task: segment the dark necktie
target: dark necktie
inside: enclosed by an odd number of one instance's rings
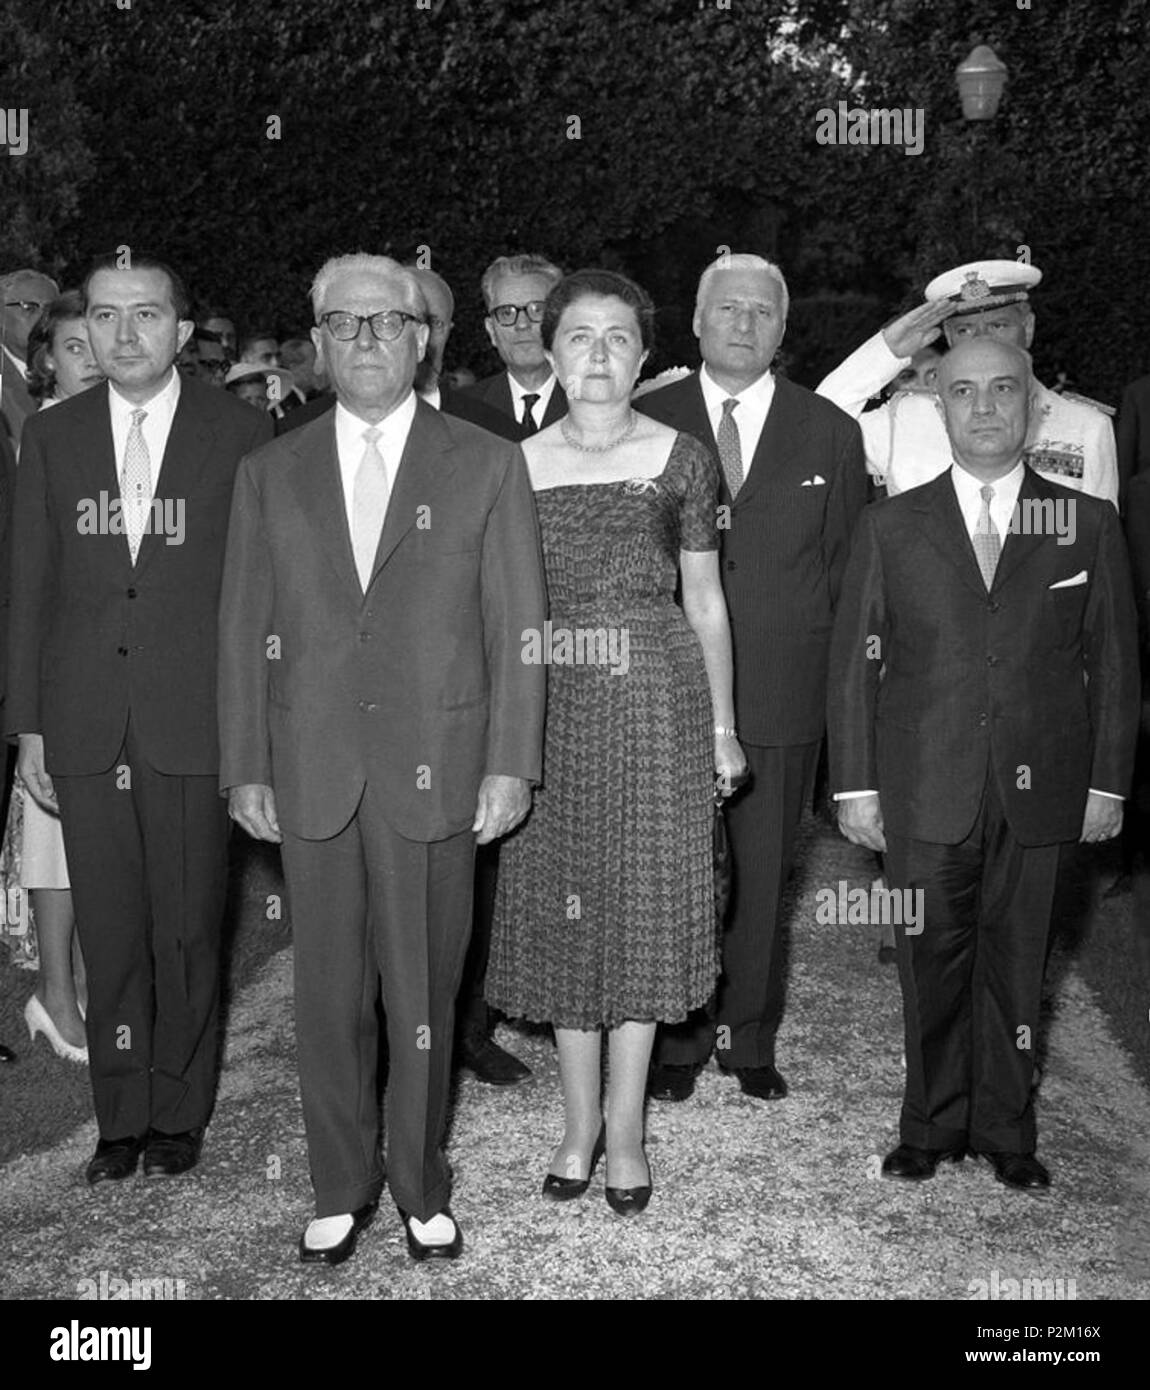
[[[722,403],[722,414],[717,433],[717,442],[721,464],[732,498],[736,497],[744,479],[744,475],[739,432],[732,413],[740,402],[735,398],[729,398]]]
[[[537,432],[538,427],[532,413],[534,405],[541,398],[537,392],[523,395],[523,412],[521,422],[525,435],[530,435]]]

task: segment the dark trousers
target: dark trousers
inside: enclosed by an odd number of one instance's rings
[[[659,1065],[702,1064],[715,1047],[721,1065],[730,1069],[775,1065],[775,1041],[785,1004],[785,943],[780,921],[780,901],[792,868],[795,834],[812,787],[820,746],[818,742],[788,747],[743,746],[752,777],[749,787],[735,796],[725,812],[733,867],[732,896],[721,948],[723,969],[713,1010],[695,1012],[685,1023],[659,1028],[654,1061]]]
[[[389,1073],[385,1099],[386,1177],[396,1205],[419,1220],[427,1220],[449,1203],[450,1175],[442,1147],[447,1115],[455,1002],[470,930],[475,840],[471,830],[431,844],[407,840],[390,827],[380,809],[381,790],[369,784],[353,819],[333,838],[315,842],[284,833],[282,856],[294,935],[296,1028],[302,1100],[317,1217],[350,1212],[377,1199],[383,1187],[376,1080],[379,1026],[375,1006],[381,983],[389,1052]]]
[[[205,1126],[212,1106],[218,1052],[219,946],[227,883],[227,816],[216,776],[171,776],[150,766],[129,727],[117,764],[107,772],[89,776],[54,776],[88,988],[87,1034],[95,1112],[103,1139],[140,1136],[150,1129],[172,1134]]]
[[[490,1029],[490,1011],[484,995],[498,873],[499,845],[498,841],[477,846],[476,856],[472,934],[466,957],[457,1003],[457,1025],[460,1032],[475,1035],[487,1035]]]
[[[959,844],[943,845],[887,834],[886,867],[890,888],[923,889],[922,931],[914,936],[896,926],[895,935],[903,997],[907,1078],[899,1132],[902,1142],[929,1150],[966,1147],[981,1152],[1033,1153],[1037,1143],[1031,1090],[1047,942],[1061,845],[1023,847],[1010,832],[993,779],[988,778],[979,815],[969,836]]]

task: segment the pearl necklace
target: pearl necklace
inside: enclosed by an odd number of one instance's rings
[[[581,443],[572,437],[566,416],[560,420],[560,430],[566,442],[580,452],[592,454],[602,454],[615,448],[629,439],[636,429],[639,417],[636,412],[630,411],[630,421],[622,433],[606,443],[598,445],[589,445]]]

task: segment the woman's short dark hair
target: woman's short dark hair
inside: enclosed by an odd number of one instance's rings
[[[56,330],[63,322],[84,319],[84,300],[81,290],[68,290],[45,305],[36,323],[30,331],[27,346],[27,385],[29,393],[38,404],[52,395],[55,385],[55,374],[47,359],[51,351]]]
[[[656,313],[653,301],[644,289],[628,277],[613,271],[591,268],[576,271],[566,276],[551,290],[546,299],[541,328],[542,343],[550,352],[561,315],[572,304],[586,297],[617,297],[632,308],[637,320],[643,349],[648,351],[653,347]]]

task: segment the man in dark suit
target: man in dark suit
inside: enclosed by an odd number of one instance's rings
[[[24,421],[36,412],[37,406],[26,386],[28,336],[45,306],[60,293],[53,279],[35,271],[24,268],[0,277],[1,304],[0,309],[0,432],[6,433],[14,447],[18,450]]]
[[[27,420],[18,473],[6,729],[20,738],[20,774],[38,802],[61,817],[89,991],[87,1026],[91,1078],[100,1140],[86,1173],[90,1184],[135,1172],[142,1151],[147,1176],[174,1176],[195,1165],[212,1102],[218,1046],[219,940],[226,885],[227,817],[216,786],[215,619],[233,479],[239,457],[271,436],[266,416],[174,370],[178,352],[193,330],[183,284],[162,262],[135,255],[130,269],[100,261],[85,279],[86,319],[93,353],[108,383]]]
[[[516,424],[522,440],[566,415],[566,393],[554,376],[543,349],[541,334],[544,300],[563,275],[559,268],[538,254],[496,258],[482,276],[482,291],[486,308],[485,327],[490,341],[506,368],[465,389],[463,393],[489,406]]]
[[[16,464],[14,451],[5,433],[0,429],[0,710],[3,706],[6,683],[6,666],[10,561],[11,523],[16,481]],[[11,788],[15,749],[6,744],[3,750],[4,770],[3,789],[0,795],[0,825],[6,825]],[[17,1059],[12,1050],[0,1043],[0,1063],[12,1062]]]
[[[1132,479],[1137,475],[1150,470],[1150,374],[1128,384],[1124,391],[1119,410],[1116,430],[1120,497],[1122,508],[1125,514],[1127,493]]]
[[[545,605],[541,553],[529,479],[520,449],[430,408],[411,389],[429,335],[421,289],[410,273],[385,257],[351,256],[327,263],[312,286],[317,358],[337,390],[336,409],[243,462],[237,481],[220,614],[221,786],[228,790],[232,817],[257,838],[281,843],[295,942],[296,1021],[302,1096],[317,1214],[299,1241],[300,1260],[336,1264],[352,1254],[359,1231],[372,1219],[383,1183],[375,1086],[378,1039],[375,1004],[381,981],[390,1058],[386,1103],[387,1179],[415,1259],[456,1256],[463,1238],[448,1206],[450,1175],[442,1149],[448,1102],[454,1006],[469,934],[475,846],[507,833],[526,814],[541,760],[544,671],[521,661],[521,633],[542,627]]]
[[[830,631],[853,528],[867,493],[860,428],[838,408],[769,370],[785,329],[788,295],[780,270],[758,256],[732,255],[708,267],[700,280],[693,326],[704,358],[702,370],[635,400],[636,409],[701,439],[719,459],[723,476],[720,513],[721,566],[733,640],[737,732],[751,768],[751,786],[732,801],[726,813],[734,868],[733,898],[723,943],[723,968],[715,1015],[659,1030],[650,1091],[658,1099],[682,1100],[691,1094],[695,1077],[714,1046],[721,1067],[736,1074],[744,1092],[760,1099],[782,1098],[788,1089],[775,1064],[775,1040],[784,1008],[785,960],[779,919],[781,896],[790,872],[797,823],[810,796],[824,727],[826,665]]]
[[[900,1179],[929,1179],[942,1159],[960,1160],[968,1148],[989,1158],[1000,1181],[1020,1190],[1045,1189],[1050,1175],[1037,1157],[1031,1088],[1044,966],[1059,855],[1064,844],[1107,840],[1119,833],[1133,759],[1139,702],[1135,616],[1126,553],[1117,516],[1107,503],[1049,480],[1023,464],[1032,382],[1029,355],[1012,344],[985,339],[953,347],[941,363],[938,386],[955,463],[937,479],[866,510],[853,549],[833,634],[828,710],[831,774],[842,832],[853,842],[884,853],[891,892],[914,894],[900,918],[917,926],[895,932],[905,1019],[906,1081],[898,1147],[884,1160],[883,1173]]]

